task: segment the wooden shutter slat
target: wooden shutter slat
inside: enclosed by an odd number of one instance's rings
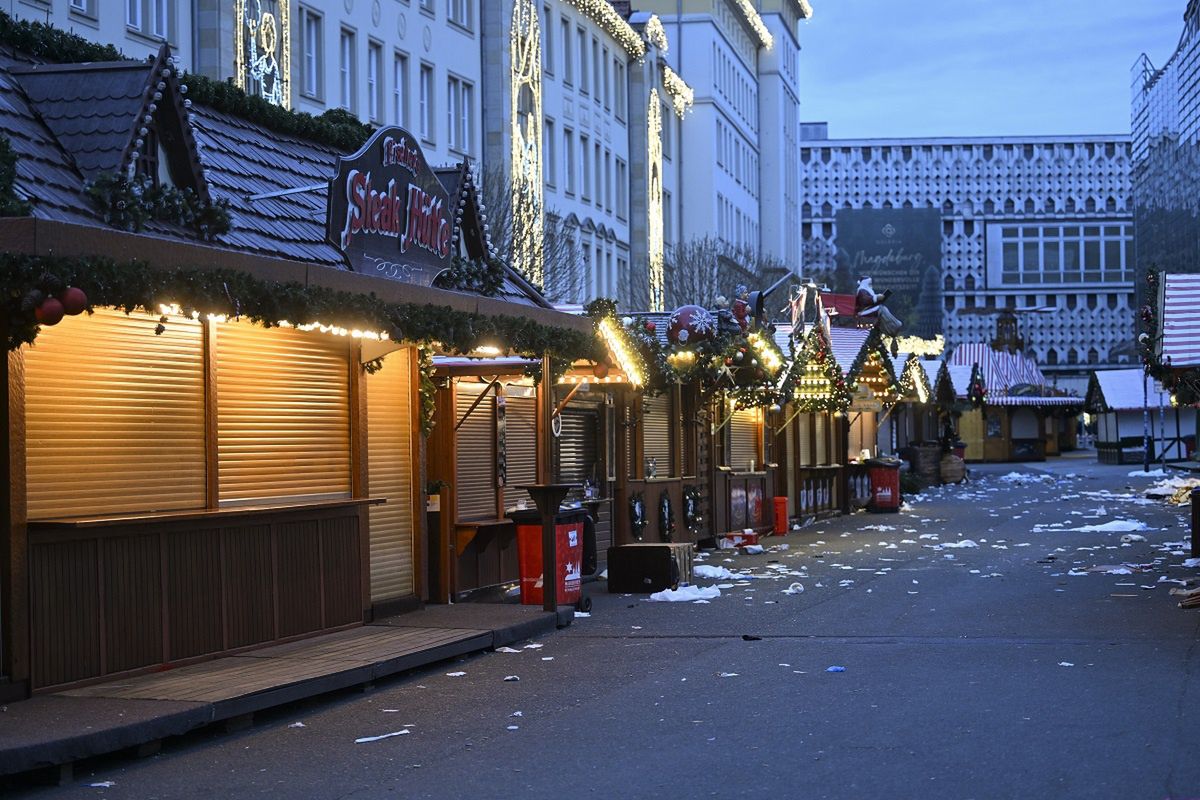
[[[198,321],[172,317],[161,335],[155,335],[158,317],[101,310],[90,316],[67,317],[57,326],[43,328],[36,344],[24,350],[26,406],[28,513],[30,519],[114,513],[142,512],[203,508],[205,497],[203,330]]]
[[[456,389],[456,424],[462,422],[456,433],[456,456],[455,461],[457,512],[458,520],[491,519],[496,518],[495,425],[495,400],[491,392],[463,421],[467,412],[484,389],[483,385],[460,383]]]
[[[759,451],[759,440],[761,436],[760,415],[757,409],[741,409],[735,412],[730,420],[731,430],[730,467],[735,471],[745,471],[752,459],[756,469],[761,467]]]
[[[599,413],[594,410],[567,407],[562,413],[562,425],[558,443],[558,481],[582,486],[587,479],[600,486],[604,476],[599,474],[599,438],[600,420]],[[569,499],[582,499],[582,488],[570,491]]]
[[[673,426],[673,406],[669,393],[653,397],[646,397],[643,406],[643,449],[646,474],[648,478],[650,460],[655,459],[658,478],[675,475],[671,430]]]
[[[388,354],[383,360],[383,369],[366,377],[368,420],[368,465],[369,495],[373,498],[385,498],[387,503],[370,508],[370,522],[371,598],[373,602],[410,595],[414,593],[414,523],[413,514],[414,492],[413,459],[416,431],[414,423],[414,395],[411,377],[412,350],[406,348]]]
[[[517,486],[537,483],[536,452],[536,421],[537,407],[536,398],[528,397],[508,396],[506,400],[506,470],[507,476],[504,496],[506,509],[516,508],[522,500],[530,510],[535,507],[529,494]]]
[[[815,437],[816,441],[816,465],[826,465],[830,463],[829,432],[829,415],[826,413],[818,413],[815,415],[816,429]]]
[[[219,495],[221,503],[317,496],[347,496],[350,492],[350,410],[349,387],[350,342],[342,338],[284,328],[265,329],[245,322],[218,325],[215,337],[217,372]]]

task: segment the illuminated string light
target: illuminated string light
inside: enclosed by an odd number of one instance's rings
[[[669,44],[666,31],[660,19],[657,15],[651,15],[649,19],[645,24],[643,34],[646,40],[657,48],[661,54],[667,54],[669,50]]]
[[[746,22],[756,35],[762,47],[769,50],[773,47],[773,37],[752,4],[751,0],[734,0],[734,4],[740,9]]]
[[[542,65],[539,12],[534,0],[515,0],[512,14],[510,38],[511,75],[510,80],[510,97],[512,188],[512,263],[535,285],[542,286],[544,279],[544,208],[542,166]]]
[[[664,88],[671,99],[673,108],[677,116],[682,119],[694,103],[694,91],[683,79],[667,65],[663,63],[662,67]]]
[[[613,357],[621,371],[627,376],[629,383],[635,387],[640,387],[645,380],[634,356],[626,345],[626,341],[615,320],[610,317],[604,317],[598,322],[597,327],[610,353]]]
[[[235,84],[249,94],[256,94],[272,104],[287,108],[291,107],[291,32],[289,0],[235,0],[234,8],[235,28]]]
[[[756,332],[751,332],[747,337],[761,366],[771,375],[776,374],[782,367],[784,363],[784,357],[772,341]]]
[[[914,354],[920,356],[941,356],[945,349],[945,342],[943,336],[939,333],[934,339],[926,339],[914,336],[901,337],[897,338],[896,343],[898,352]]]
[[[663,201],[662,171],[663,167],[661,106],[657,88],[651,88],[648,109],[648,141],[647,164],[648,182],[647,201],[648,229],[647,233],[648,243],[650,311],[665,311],[665,293]]]
[[[644,40],[613,7],[608,0],[567,0],[574,6],[594,21],[633,57],[639,59],[644,57],[646,50]],[[749,0],[738,0],[744,4]]]

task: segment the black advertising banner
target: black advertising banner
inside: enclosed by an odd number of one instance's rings
[[[422,150],[412,135],[397,126],[379,129],[357,153],[339,159],[337,171],[330,184],[327,223],[327,239],[344,254],[351,268],[358,272],[426,286],[430,285],[440,272],[450,267],[452,220],[448,193],[428,165]]]
[[[853,292],[861,276],[869,276],[877,294],[889,289],[893,292],[886,304],[889,310],[904,323],[903,333],[930,337],[942,331],[942,281],[941,266],[942,244],[942,219],[939,209],[840,209],[836,213],[837,270],[839,274],[839,290]]]

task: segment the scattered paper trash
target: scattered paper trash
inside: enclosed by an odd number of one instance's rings
[[[520,653],[521,650],[516,649],[506,646],[501,646],[503,647],[496,648],[494,652],[503,653]]]
[[[446,673],[446,677],[461,677],[466,675],[466,671],[454,671],[456,672],[450,672]]]
[[[516,675],[508,675],[503,678],[503,682],[516,682],[520,681],[520,677]]]
[[[729,672],[719,672],[716,677],[724,678],[737,677],[739,673]]]
[[[835,666],[829,666],[825,671],[831,673],[836,673],[845,672],[846,668],[843,666],[833,665]]]
[[[675,590],[668,589],[653,593],[649,597],[650,601],[673,602],[681,602],[713,599],[721,596],[721,590],[716,587],[702,587],[691,585],[684,585]]]
[[[783,594],[794,595],[804,592],[805,588],[803,584],[798,582],[794,582],[786,589],[782,590]]]
[[[760,554],[764,552],[764,549],[762,545],[756,545],[747,545],[741,549],[747,554]]]
[[[507,727],[506,725],[506,730],[511,731],[515,731],[519,729],[519,726],[515,725],[508,725]]]
[[[590,618],[591,614],[588,612],[574,611],[574,618]]]
[[[1062,661],[1058,662],[1058,666],[1065,667],[1073,667],[1074,665],[1075,664],[1071,662]]]
[[[287,727],[292,728],[303,728],[307,726],[302,722],[294,722]]]
[[[363,737],[356,739],[354,743],[368,743],[390,738],[409,734],[411,731],[406,728],[401,730],[375,736]]]
[[[1120,541],[1124,543],[1141,542],[1147,541],[1145,536],[1138,534],[1127,533],[1121,536]]]
[[[94,788],[112,788],[117,784],[113,781],[102,781],[88,784],[89,787]]]

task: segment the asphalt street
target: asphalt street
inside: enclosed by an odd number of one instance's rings
[[[1061,459],[1043,465],[973,468],[971,482],[918,495],[901,514],[858,514],[821,522],[768,541],[763,555],[711,552],[697,563],[732,571],[734,577],[697,579],[698,585],[724,587],[711,602],[651,602],[644,596],[612,595],[593,583],[594,611],[567,629],[538,640],[402,676],[365,693],[344,693],[258,717],[254,727],[239,733],[205,732],[169,742],[152,758],[113,757],[79,766],[73,786],[21,788],[14,796],[36,798],[549,798],[1122,798],[1200,798],[1200,743],[1196,737],[1198,612],[1180,610],[1168,590],[1200,570],[1183,567],[1189,535],[1187,510],[1140,499],[1151,479],[1128,476],[1134,467],[1100,467],[1090,459]]]

